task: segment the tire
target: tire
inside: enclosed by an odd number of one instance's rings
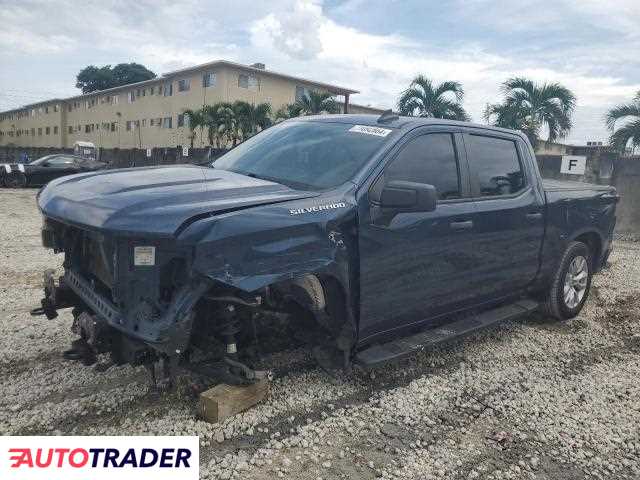
[[[7,187],[12,188],[22,188],[26,186],[27,182],[27,178],[23,173],[19,172],[20,173],[13,173],[6,176],[5,183]]]
[[[593,270],[591,253],[587,245],[581,242],[571,242],[563,255],[558,268],[553,277],[550,289],[542,306],[543,312],[558,320],[565,320],[573,318],[580,312],[589,295]]]

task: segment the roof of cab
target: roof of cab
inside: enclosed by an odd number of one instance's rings
[[[347,123],[398,129],[412,129],[419,126],[438,125],[443,125],[462,126],[466,127],[512,134],[520,137],[527,138],[522,132],[493,126],[460,121],[421,117],[417,117],[399,116],[394,119],[389,119],[382,122],[378,122],[379,115],[365,114],[348,114],[334,115],[329,114],[327,115],[317,115],[302,117],[295,117],[293,120],[332,122]]]

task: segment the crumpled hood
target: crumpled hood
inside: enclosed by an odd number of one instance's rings
[[[198,217],[261,205],[314,196],[313,192],[297,191],[283,185],[222,170],[186,165],[127,169],[97,172],[68,176],[52,181],[38,194],[38,204],[44,215],[66,223],[78,225],[122,235],[145,235],[172,236],[183,225]]]

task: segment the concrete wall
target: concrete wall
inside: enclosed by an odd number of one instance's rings
[[[620,233],[640,235],[640,157],[632,157],[619,160],[616,165],[616,171],[614,177],[614,184],[621,198],[620,202],[617,209],[617,220],[616,231]]]

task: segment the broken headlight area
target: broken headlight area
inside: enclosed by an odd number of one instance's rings
[[[195,273],[191,266],[192,253],[189,247],[178,246],[170,239],[144,239],[110,236],[46,220],[43,230],[43,244],[65,254],[64,274],[56,279],[51,271],[45,273],[45,297],[40,308],[32,312],[54,318],[58,309],[71,307],[74,318],[72,330],[78,336],[64,357],[89,365],[97,363],[100,369],[119,364],[145,365],[150,369],[154,384],[170,384],[176,371],[185,368],[227,383],[252,383],[268,375],[261,368],[263,355],[306,343],[342,345],[338,350],[346,365],[351,341],[336,342],[343,319],[331,313],[339,311],[327,294],[332,288],[316,275],[305,275],[249,293]],[[108,361],[100,361],[103,354],[108,354]]]

